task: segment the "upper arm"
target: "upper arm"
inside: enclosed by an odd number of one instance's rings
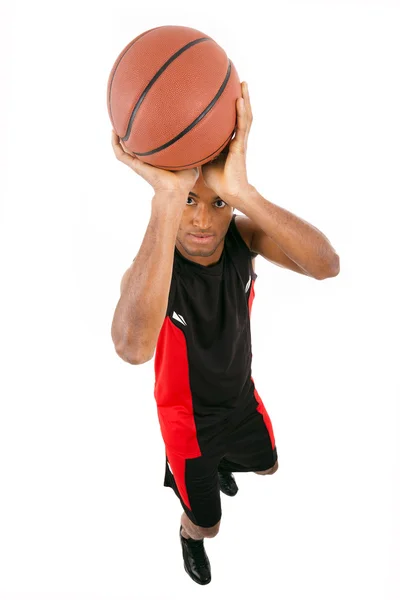
[[[267,260],[281,267],[286,268],[304,275],[311,276],[301,267],[289,258],[277,244],[259,227],[250,219],[246,216],[239,215],[236,219],[240,228],[243,231],[245,239],[247,237],[248,243],[250,250],[259,254]]]

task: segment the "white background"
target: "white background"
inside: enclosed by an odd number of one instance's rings
[[[0,600],[176,600],[190,597],[319,600],[399,600],[399,452],[398,309],[398,243],[400,131],[399,105],[400,5],[394,1],[246,2],[78,2],[10,2],[1,5],[1,226],[0,587]],[[203,31],[223,47],[248,85],[254,118],[248,149],[248,179],[265,198],[293,212],[324,232],[341,258],[341,273],[335,278],[320,281],[280,268],[258,256],[252,320],[254,380],[273,423],[280,467],[275,475],[236,474],[239,491],[235,499],[222,495],[222,521],[218,537],[204,541],[212,568],[212,581],[205,591],[185,574],[179,538],[181,505],[171,489],[163,487],[164,451],[153,394],[154,360],[138,367],[123,362],[114,351],[110,330],[122,276],[140,247],[150,215],[152,187],[114,157],[106,101],[107,78],[118,53],[139,33],[159,25],[184,25]]]

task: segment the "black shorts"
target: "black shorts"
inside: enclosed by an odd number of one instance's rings
[[[272,468],[277,460],[277,451],[271,421],[261,401],[259,404],[237,421],[231,431],[221,442],[217,451],[213,451],[210,455],[204,455],[194,458],[186,458],[172,452],[166,446],[166,458],[164,486],[172,488],[178,497],[185,512],[191,521],[196,525],[202,527],[212,527],[220,521],[222,515],[218,471],[240,472],[263,471]]]

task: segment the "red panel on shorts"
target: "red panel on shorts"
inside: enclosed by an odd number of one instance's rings
[[[276,448],[275,447],[275,440],[272,425],[270,418],[260,397],[255,386],[254,381],[252,376],[251,378],[254,385],[254,395],[258,403],[257,410],[262,415],[270,437],[272,449]]]

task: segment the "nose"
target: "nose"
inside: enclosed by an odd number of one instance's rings
[[[210,228],[211,224],[211,219],[208,208],[205,206],[197,206],[195,212],[193,219],[193,224],[197,230],[201,230],[203,233],[207,233]]]

